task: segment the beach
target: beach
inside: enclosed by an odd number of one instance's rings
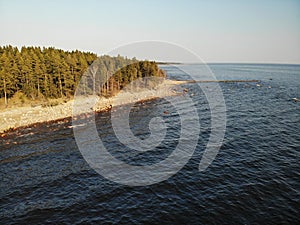
[[[188,91],[187,89],[180,88],[180,85],[195,83],[208,83],[212,82],[225,83],[250,82],[259,83],[259,80],[201,80],[197,81],[193,80],[180,80],[164,79],[160,84],[153,89],[144,89],[137,91],[133,91],[126,88],[118,94],[112,97],[108,98],[96,96],[76,96],[76,114],[89,114],[91,111],[98,112],[110,110],[112,107],[137,102],[145,101],[153,99],[182,94]],[[33,107],[30,106],[10,108],[0,111],[0,133],[5,133],[8,131],[38,123],[52,122],[73,116],[74,102],[74,98],[64,103],[54,106],[44,106],[40,105]],[[96,102],[91,109],[90,105],[91,99],[93,99],[96,98]]]
[[[4,110],[0,112],[0,133],[4,133],[10,130],[28,126],[32,124],[41,123],[59,120],[70,117],[72,117],[73,109],[74,99],[73,99],[65,103],[54,106],[50,106],[44,107],[42,106],[9,108]],[[150,89],[142,90],[138,92],[122,91],[117,95],[110,98],[98,97],[97,95],[97,101],[93,108],[93,112],[99,112],[108,110],[112,107],[124,104],[128,104],[134,102],[144,101],[179,94],[180,92],[176,86],[183,83],[178,81],[166,79],[154,89]],[[81,96],[76,99],[76,102],[82,105],[80,113],[89,113],[91,109],[85,107],[85,103],[89,101],[89,97],[81,97]]]

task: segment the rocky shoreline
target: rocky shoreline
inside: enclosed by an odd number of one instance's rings
[[[21,107],[9,109],[4,110],[0,112],[0,134],[2,138],[5,134],[18,129],[23,129],[27,127],[49,122],[55,123],[55,122],[59,123],[61,121],[67,120],[71,120],[73,113],[73,109],[74,99],[67,102],[56,106],[50,106],[44,107],[40,106],[32,107]],[[116,96],[109,98],[101,98],[97,97],[97,103],[94,105],[93,110],[95,112],[107,111],[112,107],[124,104],[128,104],[132,102],[136,102],[149,100],[157,98],[175,95],[180,94],[180,91],[176,90],[175,86],[177,85],[177,81],[168,80],[164,80],[161,84],[156,87],[155,90],[146,90],[138,92],[122,92]],[[91,109],[86,109],[84,102],[88,100],[88,97],[83,99],[79,99],[82,105],[82,114],[86,113],[91,112]],[[78,99],[76,99],[76,100],[78,104]]]
[[[257,80],[206,80],[195,81],[191,80],[173,80],[165,79],[164,81],[153,89],[146,89],[138,92],[126,91],[122,91],[116,96],[109,98],[104,98],[96,97],[97,99],[96,103],[92,108],[88,108],[90,99],[89,97],[82,97],[79,101],[76,98],[76,104],[80,103],[80,114],[84,114],[93,112],[100,112],[109,110],[113,107],[134,102],[144,101],[159,98],[181,94],[188,91],[179,87],[183,84],[202,82],[200,83],[219,82],[261,82]],[[35,124],[40,124],[49,122],[53,123],[61,121],[68,118],[72,119],[73,113],[73,109],[74,99],[67,102],[56,106],[50,106],[44,107],[40,106],[32,107],[19,107],[0,111],[0,137],[2,137],[9,132],[17,129],[19,130]]]

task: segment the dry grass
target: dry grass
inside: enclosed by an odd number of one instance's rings
[[[0,98],[0,110],[2,111],[6,109],[12,109],[22,107],[35,107],[39,106],[46,107],[50,107],[56,106],[67,102],[72,99],[70,98],[64,98],[50,99],[46,99],[42,96],[39,98],[32,100],[34,99],[29,99],[26,95],[21,92],[16,92],[13,97],[12,97],[8,99],[8,103],[7,107],[5,104],[5,100],[4,98]]]

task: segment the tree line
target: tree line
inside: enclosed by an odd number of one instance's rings
[[[5,104],[8,105],[8,99],[12,97],[16,92],[21,92],[29,98],[33,100],[38,99],[61,98],[73,96],[76,89],[81,79],[86,82],[80,82],[86,84],[83,89],[86,94],[95,94],[107,96],[112,96],[133,80],[138,78],[155,76],[164,77],[165,73],[159,68],[155,62],[149,61],[139,61],[134,58],[130,59],[121,56],[111,57],[106,55],[98,57],[95,53],[78,51],[66,51],[50,47],[23,47],[19,50],[17,47],[9,46],[0,47],[0,98],[4,98]]]

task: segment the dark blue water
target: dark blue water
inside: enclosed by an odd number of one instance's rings
[[[64,224],[218,224],[299,224],[300,202],[300,103],[291,99],[300,97],[300,66],[290,65],[215,64],[209,66],[219,80],[230,79],[260,79],[259,86],[257,82],[235,83],[220,83],[226,104],[227,127],[224,140],[218,155],[205,172],[198,172],[198,165],[210,135],[211,117],[207,100],[199,87],[194,84],[184,85],[189,89],[188,93],[195,103],[200,119],[201,130],[197,147],[192,157],[182,170],[167,180],[150,186],[130,187],[115,183],[104,178],[97,173],[86,163],[77,147],[72,129],[68,128],[70,121],[52,124],[46,124],[11,133],[0,140],[0,224],[43,224],[47,223]],[[131,113],[130,123],[133,133],[141,138],[149,136],[148,123],[152,117],[161,116],[169,126],[165,140],[156,150],[138,154],[119,143],[113,132],[110,121],[110,111],[96,115],[96,121],[99,135],[112,155],[133,165],[146,165],[156,163],[168,156],[177,145],[180,134],[180,118],[175,109],[164,98],[135,105]],[[161,66],[167,71],[170,78],[187,79],[187,75],[175,68],[168,66]],[[194,65],[183,65],[190,67]]]

